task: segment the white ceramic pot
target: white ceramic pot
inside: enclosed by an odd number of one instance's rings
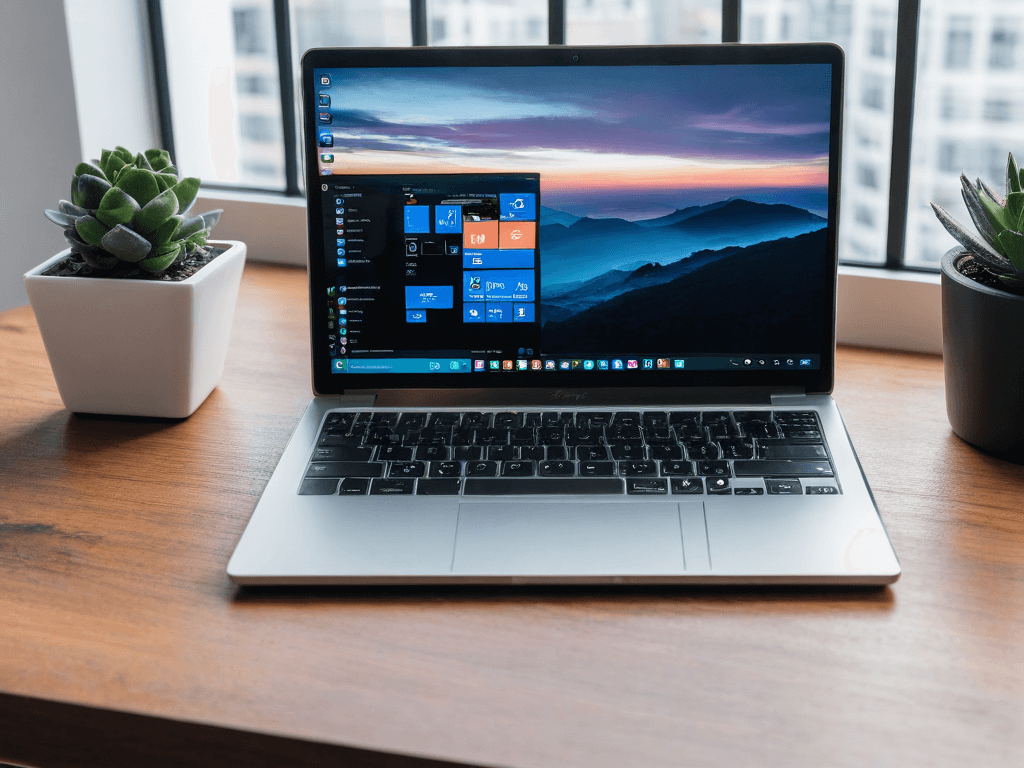
[[[43,272],[70,254],[69,248],[27,273],[23,279],[38,323],[61,398],[69,412],[177,418],[190,416],[210,394],[223,372],[237,296],[246,255],[246,245],[238,241],[209,241],[209,245],[228,249],[189,278],[178,282],[164,281],[43,276]]]

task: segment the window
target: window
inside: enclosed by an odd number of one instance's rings
[[[945,68],[951,70],[964,70],[969,68],[971,57],[972,31],[972,18],[963,16],[954,16],[949,19],[949,27],[946,37]]]
[[[843,205],[840,256],[848,262],[933,268],[950,242],[927,203],[945,199],[962,219],[956,179],[961,171],[1000,185],[1007,150],[1024,152],[1016,126],[1024,115],[1024,55],[1020,52],[1024,21],[1014,0],[973,0],[969,5],[947,0],[523,0],[149,0],[163,18],[157,67],[164,73],[162,127],[183,170],[203,177],[209,184],[301,194],[295,79],[302,51],[316,46],[531,45],[565,41],[570,45],[712,43],[725,39],[758,42],[833,41],[847,50]],[[920,5],[919,17],[898,11]],[[910,61],[917,80],[903,76]]]
[[[989,65],[990,69],[1005,70],[1011,70],[1016,66],[1017,60],[1018,31],[1024,24],[1024,18],[1010,19],[999,17],[994,20],[990,46]]]

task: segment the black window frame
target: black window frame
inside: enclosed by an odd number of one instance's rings
[[[910,182],[910,161],[921,0],[898,0],[896,38],[893,113],[886,251],[885,263],[842,260],[843,265],[924,272],[938,272],[938,267],[909,265],[904,261]],[[293,74],[289,0],[272,0],[278,64],[285,165],[285,187],[283,191],[224,185],[217,187],[241,191],[271,192],[289,197],[304,197],[299,183],[298,130],[294,120],[296,91]],[[165,40],[162,21],[161,0],[146,0],[156,96],[157,113],[162,146],[174,156],[174,136],[171,111]],[[548,45],[564,45],[566,37],[566,0],[548,0]],[[740,43],[741,0],[722,0],[722,43]],[[411,43],[415,46],[428,46],[427,0],[410,0]]]

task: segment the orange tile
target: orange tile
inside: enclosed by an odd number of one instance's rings
[[[500,222],[499,248],[506,249],[534,249],[536,242],[536,222]]]
[[[498,248],[499,235],[498,222],[463,222],[464,248],[494,249]]]

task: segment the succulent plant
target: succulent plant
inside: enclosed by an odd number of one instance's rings
[[[1024,170],[1019,170],[1012,154],[1009,154],[1006,169],[1005,200],[979,179],[975,186],[961,173],[962,194],[970,215],[984,242],[969,232],[938,205],[931,203],[936,215],[947,231],[970,252],[1007,287],[1015,291],[1024,290]]]
[[[193,177],[179,179],[167,150],[152,149],[134,155],[122,147],[103,151],[99,160],[80,163],[75,169],[71,187],[71,201],[61,200],[58,210],[46,209],[45,216],[63,228],[72,252],[78,254],[90,266],[100,271],[133,265],[151,273],[159,273],[203,247],[210,232],[223,211],[218,210],[194,216],[188,215],[200,187],[200,179]]]

